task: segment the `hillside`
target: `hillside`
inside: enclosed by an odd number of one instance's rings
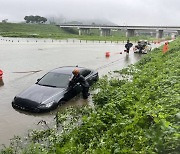
[[[0,35],[4,37],[28,37],[45,38],[64,38],[73,37],[73,34],[71,32],[65,31],[62,29],[54,25],[42,24],[34,24],[16,23],[0,23]]]
[[[78,29],[74,28],[63,29],[55,25],[45,24],[36,24],[16,23],[0,23],[0,36],[7,37],[13,37],[32,38],[45,38],[60,39],[75,38],[85,40],[95,40],[114,41],[126,41],[127,39],[125,35],[125,32],[121,31],[113,31],[111,32],[111,36],[100,36],[100,31],[97,29],[93,29],[91,30],[89,35],[82,34],[80,37],[79,34]],[[131,40],[136,40],[143,39],[150,40],[155,39],[148,36],[141,35],[143,36],[137,36],[131,37]]]

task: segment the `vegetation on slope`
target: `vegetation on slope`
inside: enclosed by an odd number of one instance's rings
[[[14,37],[33,38],[45,38],[60,39],[75,38],[85,40],[94,40],[113,41],[126,41],[127,39],[125,35],[125,32],[119,31],[112,31],[112,35],[110,36],[100,36],[100,34],[99,30],[95,29],[92,29],[89,35],[86,35],[84,34],[80,36],[78,30],[75,28],[69,28],[63,29],[55,25],[43,24],[36,24],[16,23],[0,23],[0,35],[4,37]],[[150,40],[154,39],[147,36],[137,36],[135,37],[131,37],[131,40],[138,41],[136,40],[143,39]]]
[[[26,37],[45,38],[64,38],[73,37],[73,34],[64,31],[60,28],[54,25],[39,24],[35,24],[15,23],[0,23],[0,35],[4,37]]]

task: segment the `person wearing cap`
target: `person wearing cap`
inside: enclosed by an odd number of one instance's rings
[[[78,83],[80,83],[81,87],[82,85],[82,90],[83,98],[86,99],[88,98],[89,94],[89,84],[86,80],[84,76],[81,75],[79,69],[77,68],[75,69],[74,69],[72,73],[73,73],[74,76],[73,77],[71,81],[70,82],[69,87],[73,87],[74,86]]]

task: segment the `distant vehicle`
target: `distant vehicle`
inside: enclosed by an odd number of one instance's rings
[[[152,48],[150,43],[146,40],[139,40],[137,46],[136,44],[133,50],[134,50],[134,53],[141,53],[146,54],[151,51]]]
[[[58,105],[64,102],[69,100],[78,94],[82,91],[82,87],[78,82],[74,87],[70,88],[69,87],[69,82],[72,77],[72,71],[77,67],[71,66],[64,66],[66,67],[61,67],[54,69],[50,71],[41,78],[37,80],[37,82],[33,85],[19,94],[15,96],[12,102],[12,104],[13,108],[32,112],[38,112],[49,111],[58,107]],[[99,79],[98,72],[94,70],[82,67],[78,67],[80,71],[80,74],[84,76],[90,85],[90,86]]]

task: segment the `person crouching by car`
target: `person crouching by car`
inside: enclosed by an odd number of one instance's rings
[[[126,53],[130,54],[129,53],[130,48],[134,45],[133,44],[129,42],[129,41],[128,39],[126,45],[125,43]]]
[[[84,76],[81,75],[79,69],[77,68],[75,69],[74,69],[72,73],[73,73],[74,76],[73,77],[71,81],[70,82],[69,87],[73,87],[74,86],[78,83],[80,83],[81,87],[82,85],[82,90],[83,98],[86,99],[88,98],[89,94],[89,84],[86,80]]]

